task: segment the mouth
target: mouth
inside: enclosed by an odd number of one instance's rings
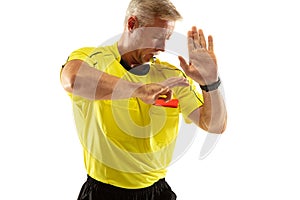
[[[162,52],[160,51],[153,51],[155,52],[150,52],[145,54],[141,57],[143,57],[143,62],[148,62],[152,59],[157,56]]]

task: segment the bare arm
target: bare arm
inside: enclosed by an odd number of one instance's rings
[[[160,83],[143,84],[130,82],[114,76],[108,74],[91,67],[86,63],[80,60],[70,60],[64,67],[61,74],[61,83],[63,87],[67,92],[92,100],[124,99],[125,98],[136,97],[141,98],[144,102],[149,104],[153,104],[157,98],[161,95],[166,95],[169,100],[172,93],[171,88],[177,86],[187,86],[188,84],[185,79],[181,78],[172,78]]]
[[[208,49],[206,46],[206,41],[202,30],[198,30],[194,26],[191,31],[188,32],[188,45],[190,61],[189,65],[183,57],[179,56],[180,64],[184,71],[189,76],[199,84],[202,85],[210,85],[218,80],[218,72],[216,57],[214,53],[213,46],[213,41],[212,36],[208,36]],[[201,107],[193,111],[188,117],[196,124],[203,129],[211,133],[223,133],[225,130],[227,122],[227,113],[225,103],[222,95],[219,89],[214,90],[209,92],[203,91],[204,103]]]
[[[207,92],[203,92],[204,102],[203,106],[200,107],[192,112],[188,117],[197,125],[204,130],[213,133],[219,134],[224,132],[226,128],[227,122],[227,115],[226,108],[222,95],[219,90],[214,90],[216,91]]]

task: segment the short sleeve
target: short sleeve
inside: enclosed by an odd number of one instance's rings
[[[179,104],[181,112],[185,120],[185,122],[190,123],[192,122],[188,119],[188,117],[192,112],[198,108],[203,105],[204,102],[202,94],[199,91],[196,87],[195,83],[192,79],[188,78],[188,80],[190,84],[190,86],[186,87],[178,87],[177,90],[174,91],[176,95],[176,97],[179,101]]]
[[[93,59],[90,55],[94,52],[95,48],[93,47],[84,47],[86,48],[81,48],[72,52],[68,58],[67,62],[73,60],[77,60],[75,59],[81,60],[87,63],[92,67],[96,65],[97,63],[97,61]]]

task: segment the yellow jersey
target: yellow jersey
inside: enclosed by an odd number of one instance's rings
[[[202,105],[203,99],[201,95],[196,90],[190,78],[191,87],[177,87],[173,88],[173,98],[179,99],[179,106],[176,108],[165,107],[146,104],[138,98],[133,98],[118,100],[89,100],[82,97],[70,94],[72,100],[74,117],[79,138],[83,148],[85,167],[89,176],[99,181],[119,187],[131,189],[144,188],[151,185],[160,179],[166,176],[167,168],[171,161],[176,141],[180,119],[180,113],[187,121],[187,116],[193,111]],[[75,51],[69,56],[68,61],[76,59],[83,60],[91,66],[99,70],[132,82],[147,83],[161,82],[171,77],[186,76],[182,71],[166,62],[156,60],[150,63],[146,73],[138,74],[128,71],[120,64],[121,56],[118,50],[117,43],[110,46],[81,48]]]

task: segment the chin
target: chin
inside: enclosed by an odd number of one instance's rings
[[[150,61],[153,57],[155,55],[151,54],[146,54],[148,55],[144,55],[142,59],[143,63],[150,62]]]

